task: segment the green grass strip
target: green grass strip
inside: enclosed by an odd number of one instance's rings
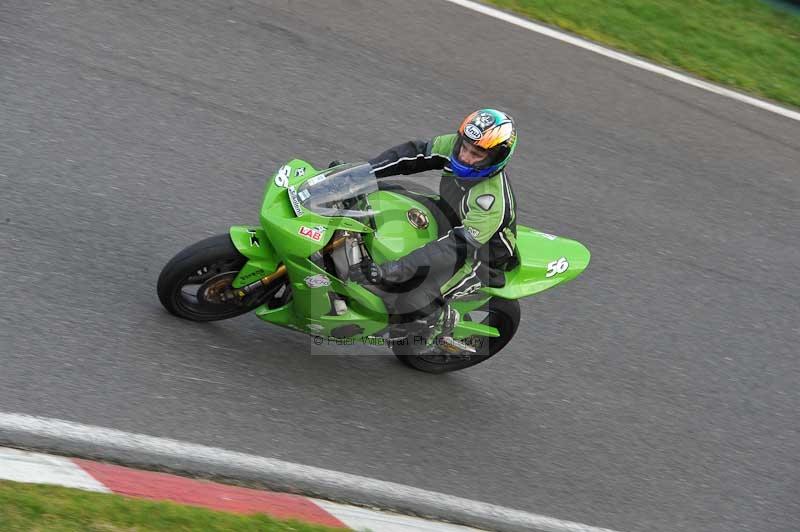
[[[618,49],[696,74],[709,80],[761,96],[800,107],[800,16],[758,0],[484,0],[497,6],[564,29]]]
[[[212,531],[263,532],[329,532],[343,529],[335,529],[293,521],[280,521],[261,514],[251,515],[239,515],[171,503],[128,498],[112,494],[97,493],[55,486],[0,481],[0,531],[71,532],[75,531],[86,532]]]

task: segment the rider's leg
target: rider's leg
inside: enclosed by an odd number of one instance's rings
[[[445,283],[441,286],[440,291],[445,301],[449,301],[453,299],[458,299],[474,292],[481,287],[481,282],[478,276],[478,272],[481,262],[470,259]]]
[[[424,282],[413,290],[396,296],[390,301],[385,301],[391,314],[391,336],[395,338],[410,338],[415,341],[419,338],[426,339],[431,333],[445,303],[439,288],[441,281],[433,277]]]
[[[452,340],[453,331],[460,318],[457,311],[449,305],[450,301],[466,296],[476,291],[482,286],[481,281],[478,277],[477,272],[480,262],[475,262],[468,260],[456,273],[453,277],[446,282],[440,289],[444,303],[443,310],[441,313],[441,318],[438,322],[439,327],[437,333],[440,337]]]
[[[441,275],[432,275],[414,290],[403,294],[387,304],[392,315],[392,337],[422,337],[426,339],[432,334],[451,338],[453,329],[460,318],[455,310],[450,308],[449,301],[462,297],[479,289],[481,284],[475,273],[476,268],[470,260],[460,268],[454,275],[443,282]]]

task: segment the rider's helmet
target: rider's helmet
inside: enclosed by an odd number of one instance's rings
[[[497,174],[506,166],[516,146],[517,139],[516,130],[513,120],[507,113],[493,109],[480,109],[467,116],[458,129],[458,136],[450,156],[450,167],[454,175],[462,180],[479,181]],[[485,153],[485,157],[479,157]]]

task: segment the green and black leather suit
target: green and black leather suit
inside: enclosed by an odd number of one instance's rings
[[[448,300],[464,296],[475,291],[483,285],[498,286],[504,283],[503,271],[515,267],[516,216],[514,195],[504,170],[478,182],[457,179],[449,169],[449,158],[457,137],[454,133],[435,137],[427,141],[420,140],[410,141],[391,148],[369,161],[379,178],[401,174],[407,175],[430,170],[442,170],[439,205],[453,227],[436,241],[431,242],[396,261],[394,270],[399,278],[416,280],[417,284],[411,283],[412,289],[403,296],[387,302],[391,313],[406,317],[400,322],[436,314]]]

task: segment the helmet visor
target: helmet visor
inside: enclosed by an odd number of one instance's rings
[[[487,168],[503,160],[508,155],[508,149],[503,146],[497,146],[489,150],[480,147],[472,143],[469,139],[466,139],[460,134],[453,148],[453,157],[460,163],[478,170]]]

